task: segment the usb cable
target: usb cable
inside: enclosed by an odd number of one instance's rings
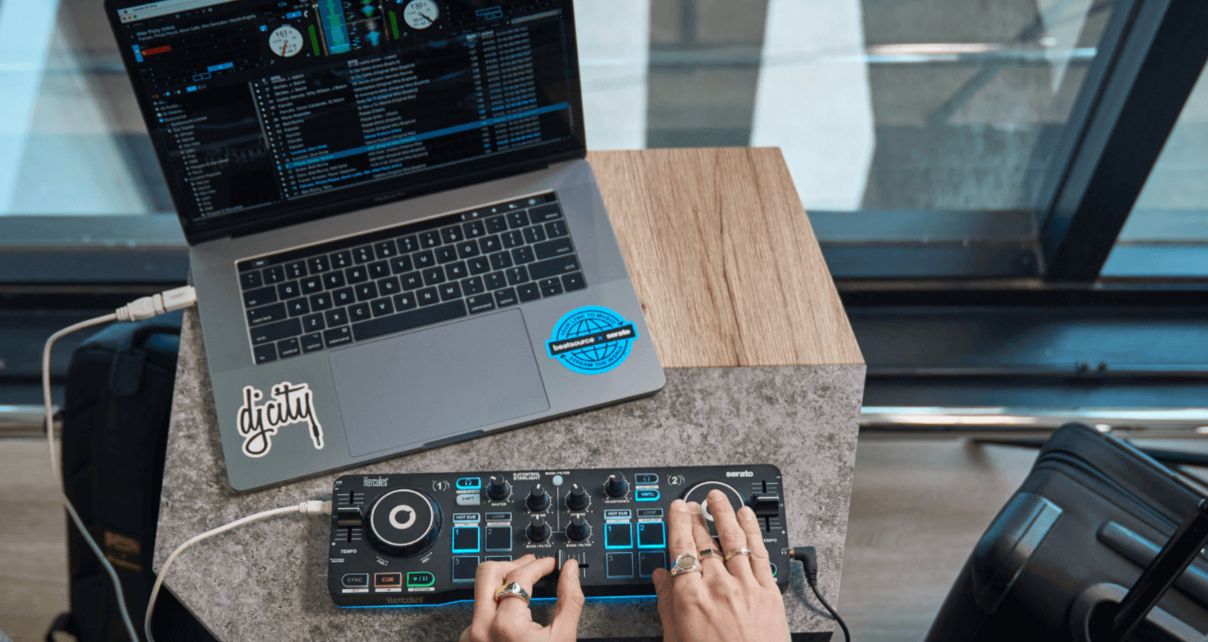
[[[72,522],[112,582],[119,611],[126,631],[131,640],[137,642],[139,638],[126,606],[125,596],[116,572],[86,527],[63,487],[58,464],[58,454],[54,438],[54,420],[51,394],[50,365],[53,346],[61,338],[83,329],[118,321],[136,321],[152,318],[161,314],[190,307],[196,303],[196,294],[193,287],[185,286],[135,300],[117,309],[112,313],[75,323],[52,334],[45,343],[42,358],[42,387],[45,415],[45,423],[50,460],[50,469],[58,487],[62,502]]]
[[[185,286],[135,300],[107,314],[73,324],[52,334],[45,343],[42,358],[42,385],[47,439],[50,458],[50,469],[58,487],[61,500],[72,522],[112,582],[118,609],[127,635],[132,642],[139,642],[139,636],[127,608],[124,592],[118,575],[83,522],[63,487],[59,469],[58,452],[54,436],[54,420],[51,394],[50,365],[53,346],[61,338],[83,329],[115,322],[131,322],[153,318],[162,314],[191,307],[197,302],[194,287]],[[328,515],[331,511],[331,501],[314,500],[254,514],[215,528],[187,540],[171,553],[160,570],[152,589],[144,618],[144,633],[148,642],[153,642],[151,623],[155,602],[169,567],[184,550],[197,542],[252,522],[284,514]]]

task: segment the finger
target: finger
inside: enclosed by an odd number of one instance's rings
[[[668,536],[669,550],[672,560],[685,553],[696,555],[695,540],[692,533],[692,519],[688,505],[681,498],[672,502],[668,519]],[[698,573],[693,572],[673,577],[674,585],[683,587],[698,585],[702,581]]]
[[[657,609],[664,633],[663,642],[676,642],[677,638],[676,624],[674,614],[674,593],[672,589],[672,578],[666,569],[659,568],[654,571],[653,580],[657,596]]]
[[[575,640],[577,636],[577,630],[582,611],[585,603],[585,597],[580,585],[578,560],[571,559],[564,563],[558,579],[557,590],[557,602],[550,626],[550,640]]]
[[[699,504],[692,501],[689,505],[689,512],[692,518],[691,528],[697,552],[708,549],[716,549],[716,544],[709,532]],[[712,557],[701,561],[704,580],[708,583],[719,581],[725,581],[730,574],[721,559]]]
[[[511,570],[504,578],[504,584],[515,582],[521,585],[527,593],[531,596],[534,584],[543,577],[553,571],[556,566],[556,560],[551,557],[537,558],[524,565]],[[496,618],[505,618],[519,622],[531,622],[531,612],[528,606],[522,600],[514,598],[508,598],[501,601],[496,612]]]
[[[503,577],[517,564],[513,562],[486,562],[479,565],[476,571],[474,590],[474,603],[472,619],[472,625],[488,625],[494,617],[496,612],[495,591],[503,582]]]
[[[714,523],[723,551],[728,553],[746,546],[746,535],[738,524],[735,513],[727,497],[721,491],[715,490],[710,492],[707,499],[710,513],[713,517]],[[735,556],[726,565],[732,575],[741,579],[753,579],[750,563],[742,556]]]
[[[746,546],[751,549],[750,564],[755,578],[762,586],[775,586],[776,582],[771,569],[770,557],[764,543],[758,518],[750,507],[744,506],[738,513],[738,521],[746,537]]]

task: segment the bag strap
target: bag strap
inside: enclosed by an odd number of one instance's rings
[[[79,639],[79,633],[78,626],[72,614],[68,612],[58,614],[55,618],[46,633],[45,638],[45,642],[55,642],[54,633],[65,633]]]

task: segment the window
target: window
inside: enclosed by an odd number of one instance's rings
[[[1123,155],[1116,134],[1128,130],[1160,147],[1167,133],[1163,126],[1128,127],[1119,106],[1145,101],[1181,108],[1189,90],[1170,77],[1201,73],[1208,34],[1202,9],[1185,0],[1006,0],[972,3],[959,0],[836,0],[827,2],[694,0],[575,1],[589,146],[593,149],[727,145],[781,146],[833,271],[841,279],[1041,279],[1094,282],[1128,210],[1078,218],[1106,202],[1130,205],[1136,194],[1116,193],[1100,202],[1086,196],[1105,192],[1093,169]],[[145,132],[100,2],[93,0],[6,0],[0,3],[0,82],[6,99],[0,103],[0,282],[177,281],[184,278],[183,242],[166,186]],[[1205,88],[1191,99],[1122,236],[1107,276],[1202,275],[1182,259],[1208,215],[1194,178],[1204,161]],[[1148,176],[1152,163],[1143,155],[1126,168],[1129,176]],[[1162,249],[1163,260],[1147,253],[1144,269],[1124,258]],[[1146,81],[1170,90],[1136,91]],[[1088,241],[1102,229],[1109,238]]]
[[[1121,278],[1148,278],[1163,277],[1196,278],[1208,276],[1208,78],[1208,73],[1202,73],[1146,182],[1104,270],[1105,276]]]

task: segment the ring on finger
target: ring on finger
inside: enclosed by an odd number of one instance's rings
[[[724,561],[728,562],[735,557],[739,555],[742,555],[750,557],[752,554],[752,550],[746,547],[740,547],[736,549],[728,552],[724,556]]]
[[[670,572],[672,576],[696,572],[701,572],[701,568],[699,560],[697,556],[691,553],[683,553],[675,558],[670,569]]]
[[[708,548],[702,549],[698,552],[698,559],[702,560],[709,559],[722,559],[723,555],[721,551],[715,548]]]
[[[530,603],[530,595],[518,582],[512,582],[503,585],[496,589],[495,594],[495,600],[497,604],[508,598],[515,598],[522,599],[527,607]]]

